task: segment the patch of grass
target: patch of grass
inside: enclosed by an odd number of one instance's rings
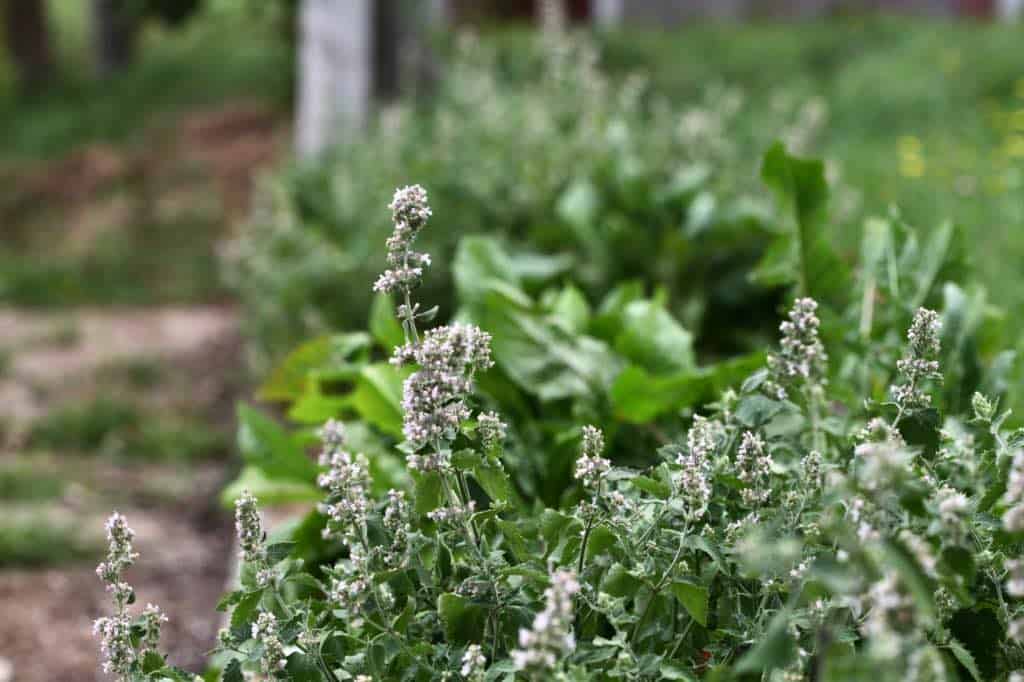
[[[61,496],[65,488],[65,481],[57,474],[41,470],[31,462],[23,460],[16,460],[12,463],[0,466],[0,498],[7,502],[34,500],[52,500]]]
[[[246,3],[217,1],[177,31],[150,25],[141,37],[137,61],[124,72],[102,82],[93,76],[88,33],[89,12],[71,10],[86,3],[59,1],[50,2],[54,44],[60,49],[59,83],[44,95],[27,100],[18,93],[8,69],[0,68],[0,135],[5,141],[5,161],[56,157],[81,144],[100,141],[119,143],[129,141],[163,117],[231,99],[246,98],[281,106],[290,96],[292,54],[277,25],[253,15]]]
[[[137,427],[143,418],[140,411],[132,405],[107,398],[101,398],[91,402],[72,406],[57,410],[37,421],[30,430],[28,441],[31,447],[40,449],[97,452],[114,433]]]
[[[4,518],[0,522],[0,568],[30,568],[97,559],[102,555],[101,538],[87,536],[73,521],[57,519],[40,505],[30,505],[5,512]]]
[[[56,411],[42,418],[33,425],[27,442],[34,449],[91,454],[101,453],[130,461],[186,461],[218,456],[230,451],[230,441],[225,434],[197,418],[174,415],[147,414],[134,405],[106,398],[101,398],[91,402],[70,406]]]
[[[211,234],[217,234],[221,227],[208,216],[184,216],[179,219],[147,226],[129,226],[102,236],[87,253],[26,258],[25,253],[17,250],[0,248],[0,300],[12,305],[36,307],[62,307],[93,304],[108,305],[134,305],[207,302],[219,298],[223,292],[218,260]]]
[[[123,383],[132,388],[141,390],[154,388],[160,384],[164,377],[165,369],[156,358],[133,357],[111,363],[100,369],[97,376],[101,381],[115,383]]]

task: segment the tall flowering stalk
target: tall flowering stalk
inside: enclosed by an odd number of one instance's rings
[[[138,669],[138,663],[146,652],[156,650],[160,637],[161,626],[168,620],[157,605],[147,604],[141,619],[141,634],[138,649],[133,636],[133,624],[127,608],[134,600],[134,589],[124,580],[123,572],[132,565],[139,556],[133,547],[134,532],[128,525],[124,516],[115,511],[106,523],[108,550],[105,560],[98,565],[96,572],[111,596],[114,604],[114,615],[99,618],[94,623],[94,633],[100,640],[103,672],[114,675],[120,682],[130,682]]]
[[[928,380],[941,381],[942,376],[939,372],[939,364],[941,321],[937,312],[924,308],[919,308],[916,312],[907,334],[908,345],[906,355],[897,362],[897,371],[902,381],[891,388],[892,399],[899,410],[893,424],[894,429],[909,412],[927,407],[931,404],[931,396],[922,388],[922,383]]]
[[[799,390],[806,403],[812,430],[812,448],[820,452],[824,447],[823,437],[820,426],[820,415],[827,378],[828,356],[819,336],[820,320],[817,315],[818,304],[813,298],[806,297],[795,300],[791,309],[779,328],[781,337],[778,351],[769,353],[767,362],[771,378],[765,388],[779,400],[789,399],[791,390]]]
[[[411,365],[417,368],[403,383],[403,429],[409,452],[407,460],[410,469],[423,473],[436,472],[440,474],[450,506],[432,513],[435,521],[462,521],[472,545],[476,543],[476,535],[466,520],[474,509],[464,473],[451,466],[451,449],[461,424],[472,416],[468,401],[473,391],[475,373],[491,368],[490,335],[471,324],[456,323],[431,329],[421,337],[416,321],[431,315],[420,311],[420,304],[412,301],[412,292],[421,281],[423,270],[430,262],[429,256],[412,250],[413,242],[432,214],[425,190],[418,185],[397,189],[390,205],[394,224],[393,234],[387,241],[389,269],[377,281],[373,289],[382,292],[398,292],[403,299],[396,310],[405,334],[405,344],[395,350],[392,363],[397,366]],[[483,436],[493,442],[497,435],[493,414],[484,417]]]

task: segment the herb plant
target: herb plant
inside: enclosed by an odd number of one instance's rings
[[[917,304],[929,298],[942,264],[886,231],[888,257],[862,264],[849,308],[838,307],[851,292],[813,274],[807,255],[830,256],[813,238],[812,219],[821,198],[820,164],[795,159],[776,147],[765,159],[765,178],[796,208],[792,230],[779,238],[766,263],[799,292],[763,365],[688,418],[682,435],[663,444],[642,468],[622,466],[598,425],[578,425],[571,494],[555,509],[517,491],[503,463],[510,432],[501,415],[481,408],[479,388],[495,361],[492,335],[467,320],[424,330],[433,313],[414,298],[431,259],[412,247],[432,216],[424,189],[400,188],[391,204],[394,232],[388,243],[388,268],[374,288],[395,295],[401,338],[390,361],[401,373],[401,428],[407,487],[376,493],[383,464],[355,450],[347,425],[332,419],[320,430],[319,510],[282,541],[268,541],[253,495],[244,492],[236,502],[237,531],[244,562],[239,589],[226,595],[218,607],[231,613],[218,650],[228,660],[214,676],[236,682],[250,672],[280,680],[612,680],[616,679],[749,680],[1018,680],[1024,661],[1024,544],[1024,430],[1011,428],[996,391],[959,400],[964,385],[998,387],[999,360],[973,378],[952,370],[964,357],[945,349],[950,324],[971,337],[949,284],[943,314]],[[135,558],[125,520],[116,513],[109,524],[111,554],[98,571],[114,596],[115,612],[97,623],[108,670],[122,680],[187,680],[191,675],[168,666],[155,650],[161,617],[154,607],[133,621],[127,611],[135,596],[119,575]],[[297,539],[318,529],[334,551],[318,558],[299,557]],[[902,339],[883,327],[885,299],[893,319],[910,318]],[[244,436],[258,440],[265,423],[253,420]],[[854,333],[827,328],[855,319]],[[827,307],[811,296],[817,290],[832,302]],[[270,436],[262,445],[291,446]]]

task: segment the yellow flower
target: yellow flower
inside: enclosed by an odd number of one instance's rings
[[[919,178],[923,176],[926,169],[926,165],[923,159],[918,156],[905,156],[901,159],[900,166],[900,172],[904,177],[911,178]]]

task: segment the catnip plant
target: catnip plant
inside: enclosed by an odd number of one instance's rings
[[[975,392],[967,411],[940,415],[944,320],[938,312],[918,304],[905,311],[911,321],[892,363],[878,372],[853,374],[849,385],[882,386],[864,393],[831,382],[835,355],[847,366],[890,357],[889,340],[874,342],[870,323],[858,326],[861,349],[827,348],[819,302],[805,294],[794,299],[764,366],[699,412],[682,414],[683,436],[666,440],[644,469],[621,466],[598,424],[570,428],[578,447],[569,502],[556,510],[524,497],[510,484],[502,459],[511,432],[498,413],[482,409],[475,381],[492,366],[490,334],[467,321],[425,329],[435,312],[414,299],[431,259],[413,248],[432,216],[424,188],[398,189],[390,206],[394,230],[387,243],[388,267],[373,287],[394,294],[404,342],[396,346],[391,362],[406,370],[401,400],[408,487],[375,494],[371,459],[357,451],[344,423],[331,419],[319,430],[321,502],[313,519],[337,552],[319,564],[298,558],[292,538],[267,536],[254,495],[244,494],[236,501],[237,537],[243,561],[240,584],[217,607],[231,614],[217,646],[218,666],[205,679],[340,680],[858,680],[1021,680],[1024,651],[1024,430],[1012,429],[998,398]],[[120,575],[136,558],[124,517],[114,514],[108,527],[110,554],[97,571],[112,592],[114,614],[96,621],[106,670],[121,681],[193,679],[190,674],[167,665],[156,649],[162,615],[153,607],[132,619],[133,592]]]

